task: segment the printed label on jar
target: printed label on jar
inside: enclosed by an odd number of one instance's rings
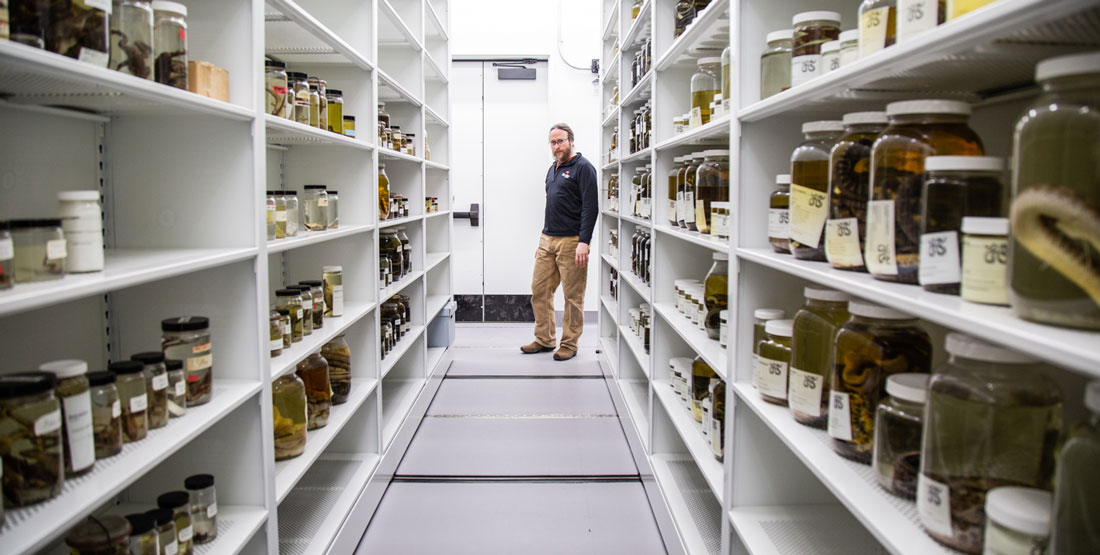
[[[791,61],[791,85],[794,86],[808,81],[822,73],[821,68],[821,58],[820,54],[810,54],[801,56],[793,57]]]
[[[708,436],[710,427],[705,424],[711,422],[711,416],[712,404],[709,396],[704,398],[700,402],[702,416],[700,430],[705,440]]]
[[[923,526],[934,533],[944,536],[953,536],[953,529],[950,504],[950,490],[948,486],[922,474],[918,477],[917,500],[917,509]]]
[[[826,224],[825,255],[832,266],[846,268],[863,266],[864,262],[859,239],[857,218],[829,219]]]
[[[867,269],[871,274],[892,275],[898,275],[896,260],[894,237],[895,237],[894,200],[873,200],[868,203],[866,250],[864,257]]]
[[[61,427],[62,421],[62,414],[60,408],[36,419],[34,425],[35,436],[40,436],[56,432]]]
[[[759,368],[761,373],[759,389],[760,393],[772,397],[783,399],[787,399],[787,385],[788,363],[780,361],[760,357],[761,364]]]
[[[218,511],[217,504],[212,502],[206,509],[206,515],[208,519],[213,518],[217,515]]]
[[[860,57],[865,57],[885,48],[886,44],[889,14],[891,7],[881,7],[863,12],[860,17],[859,30],[859,45]]]
[[[920,33],[933,28],[938,25],[938,10],[939,0],[898,0],[896,16],[896,41],[900,43],[913,37]]]
[[[1006,283],[1006,275],[1008,252],[1007,241],[1003,238],[988,238],[965,235],[963,239],[963,253],[962,276],[960,294],[964,300],[989,304],[1009,305]]]
[[[175,395],[180,396],[185,395],[187,390],[187,384],[185,380],[179,380],[174,386]],[[271,343],[275,344],[277,342],[281,347],[281,339],[275,340]]]
[[[717,214],[712,212],[711,219],[711,235],[723,238],[728,236],[728,223],[729,215]]]
[[[768,230],[768,237],[771,239],[789,239],[789,219],[790,215],[788,209],[778,208],[769,209]]]
[[[333,301],[332,312],[331,310],[333,316],[342,316],[344,312],[343,285],[332,285],[332,297]]]
[[[300,320],[304,320],[304,310],[301,308],[297,308],[296,311],[297,318]]]
[[[95,450],[90,395],[87,391],[70,397],[62,398],[68,445],[72,467],[74,471],[82,470],[92,465],[95,461]]]
[[[789,407],[793,410],[814,417],[821,416],[821,400],[823,388],[824,377],[819,375],[793,368],[789,369],[790,374],[788,392]]]
[[[667,217],[670,221],[674,221],[678,219],[677,206],[677,201],[673,200],[668,200],[667,211]]]
[[[831,391],[830,396],[830,402],[828,420],[828,433],[832,438],[848,441],[852,441],[850,414],[849,394],[835,391]]]
[[[163,550],[163,555],[178,555],[178,542],[173,541],[162,548],[162,552]]]
[[[921,236],[919,257],[918,277],[919,283],[923,285],[960,283],[960,261],[958,249],[958,235],[956,231],[945,231],[947,232],[926,233]]]
[[[694,128],[703,125],[701,107],[692,107],[690,115],[690,128]]]
[[[119,418],[121,414],[121,401],[116,399],[112,404],[111,411],[112,409],[112,418]]]
[[[12,239],[10,237],[8,238],[0,239],[0,261],[11,260],[14,256],[14,251]]]
[[[47,260],[52,260],[63,259],[67,257],[67,242],[63,239],[55,239],[47,241],[46,246],[46,256]]]
[[[159,391],[163,390],[167,388],[169,384],[168,378],[166,374],[162,374],[153,377],[152,381],[153,391]]]
[[[109,53],[100,51],[90,48],[82,47],[78,56],[79,61],[98,67],[107,67],[109,60]]]
[[[685,223],[690,222],[694,222],[693,208],[695,204],[694,193],[692,192],[685,192],[684,197],[684,201],[681,205],[682,213],[680,217]]]
[[[143,393],[143,394],[131,398],[129,404],[130,412],[133,413],[142,412],[146,410],[148,406],[147,394]]]
[[[186,359],[185,367],[188,372],[195,372],[201,370],[207,369],[212,367],[212,354],[202,355],[204,356],[191,357]]]
[[[179,542],[184,543],[191,541],[193,535],[193,531],[192,526],[188,526],[178,531],[178,538]]]
[[[710,431],[708,435],[710,439],[710,442],[713,453],[720,456],[722,453],[722,421],[713,417],[710,422]]]
[[[319,198],[318,200],[317,198],[317,203],[318,207],[327,207],[328,205],[328,199],[326,198]]]
[[[276,211],[275,216],[275,221],[278,222],[286,222],[287,220],[287,215],[286,211]]]
[[[195,354],[210,351],[212,344],[210,341],[205,343],[201,344],[192,347],[192,353]]]
[[[278,350],[282,348],[282,341],[281,337],[279,338],[269,340],[269,348],[272,350]],[[184,382],[179,382],[182,383]]]
[[[824,224],[828,216],[829,209],[828,194],[826,193],[792,183],[790,197],[790,225],[788,234],[791,239],[807,247],[818,248]]]

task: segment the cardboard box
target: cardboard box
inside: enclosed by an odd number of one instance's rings
[[[188,61],[188,68],[189,72],[188,79],[188,90],[194,93],[226,102],[229,101],[228,83],[229,79],[227,70],[216,66],[211,63],[203,61]]]

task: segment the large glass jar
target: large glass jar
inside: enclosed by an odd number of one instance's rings
[[[338,405],[346,402],[351,390],[351,350],[345,339],[344,333],[322,346],[321,354],[329,364],[329,376],[332,392],[332,405]]]
[[[303,453],[307,439],[307,403],[304,382],[295,374],[288,374],[278,378],[272,382],[272,389],[274,424],[274,448],[276,461],[297,457]]]
[[[1100,158],[1096,154],[1100,149],[1100,52],[1044,60],[1037,66],[1036,79],[1042,86],[1042,93],[1016,124],[1013,148],[1013,198],[1011,210],[1013,240],[1010,244],[1009,289],[1013,307],[1017,315],[1028,320],[1069,327],[1100,329],[1100,282],[1093,262],[1099,239],[1096,234],[1097,215],[1100,211]],[[1086,221],[1093,231],[1085,233]]]
[[[57,380],[53,374],[42,372],[30,372],[0,376],[0,459],[2,459],[4,504],[10,507],[23,507],[55,497],[61,492],[64,473],[61,406],[54,393]]]
[[[1002,486],[1019,486],[1049,489],[1053,478],[1056,451],[1063,424],[1063,406],[1060,391],[1035,360],[1012,351],[956,333],[947,335],[945,348],[951,357],[937,369],[930,383],[921,455],[921,473],[918,486],[917,507],[924,528],[934,539],[952,548],[971,553],[981,552],[985,515],[983,510],[987,491]]]
[[[703,408],[704,400],[709,400],[711,380],[719,379],[717,373],[700,357],[696,357],[692,363],[691,378],[689,383],[691,399],[691,409],[695,422],[699,423],[703,423]]]
[[[132,355],[131,360],[141,362],[144,367],[143,371],[145,380],[148,406],[147,414],[149,429],[158,429],[168,424],[168,409],[169,379],[167,373],[164,354],[160,352],[144,352]]]
[[[391,229],[383,229],[380,234],[380,239],[379,250],[381,256],[389,259],[393,274],[393,282],[399,281],[405,275],[404,266],[403,246],[395,230]]]
[[[721,84],[720,80],[721,68],[721,57],[705,57],[698,60],[698,69],[693,75],[690,82],[691,102],[691,119],[690,126],[694,128],[709,122],[711,117],[710,105],[715,94],[721,94]]]
[[[56,393],[62,406],[65,477],[70,478],[85,474],[93,468],[96,457],[95,444],[93,434],[93,420],[90,387],[87,377],[87,363],[82,360],[59,360],[41,364],[38,370],[52,374],[57,378]]]
[[[158,542],[160,549],[159,555],[169,555],[178,553],[178,548],[177,533],[172,511],[168,509],[158,509],[151,510],[146,513],[154,518],[156,522]]]
[[[859,7],[859,37],[860,57],[866,57],[894,44],[896,39],[896,0],[864,0]]]
[[[829,383],[836,332],[850,317],[848,310],[849,295],[834,290],[806,287],[804,291],[805,303],[795,315],[791,345],[791,359],[789,371],[788,400],[791,414],[798,423],[817,428],[824,428],[827,420]]]
[[[337,229],[339,226],[339,195],[337,190],[329,190],[328,192],[327,229]]]
[[[343,134],[343,113],[344,101],[342,95],[342,90],[334,89],[327,89],[328,120],[328,130],[339,134]]]
[[[107,371],[100,371],[87,374],[89,382],[92,412],[93,433],[96,459],[101,460],[119,454],[123,447],[123,440],[121,414],[121,403],[118,391],[115,384],[116,378],[114,373]]]
[[[405,232],[406,228],[404,227],[396,227],[395,230],[397,237],[401,244],[403,268],[402,269],[402,274],[407,275],[412,272],[413,260],[411,242],[408,236]]]
[[[298,284],[300,285],[288,285],[286,289],[296,290],[299,294],[299,301],[302,312],[301,323],[302,321],[302,337],[312,335],[313,329],[313,299],[310,286]]]
[[[166,359],[165,362],[169,384],[168,391],[168,410],[170,418],[177,418],[182,416],[186,413],[187,405],[187,374],[182,360],[170,359]]]
[[[790,243],[789,230],[790,214],[789,210],[790,202],[790,190],[791,178],[790,174],[778,174],[776,178],[776,189],[769,195],[768,229],[767,227],[768,240],[775,252],[786,254],[790,254]]]
[[[757,346],[758,354],[758,359],[755,384],[763,400],[778,405],[787,406],[788,378],[791,355],[791,338],[793,334],[793,320],[785,319],[775,319],[766,321],[765,326],[766,338]]]
[[[67,244],[62,231],[60,219],[16,219],[7,221],[14,250],[14,273],[15,283],[25,283],[61,279],[64,275],[67,256]]]
[[[111,6],[106,1],[94,2],[82,2],[67,1],[62,3],[52,2],[48,8],[48,29],[45,39],[45,45],[47,50],[102,67],[107,67],[109,60],[109,35]]]
[[[772,308],[759,308],[754,310],[753,314],[754,318],[752,340],[753,365],[751,381],[754,387],[758,387],[759,375],[762,364],[759,354],[759,345],[768,338],[765,329],[767,321],[782,319],[785,317],[785,313],[782,309]]]
[[[153,0],[152,5],[154,12],[154,27],[155,77],[157,82],[169,85],[184,90],[188,89],[187,7],[181,3],[162,0]]]
[[[728,255],[724,253],[714,253],[712,256],[714,261],[704,280],[706,316],[704,322],[707,335],[710,339],[717,340],[719,336],[720,319],[719,321],[719,312],[728,308],[728,291],[729,287],[728,264]]]
[[[344,315],[344,291],[342,270],[342,266],[323,266],[323,276],[325,304],[325,317],[340,317]]]
[[[792,253],[797,259],[826,261],[823,237],[825,224],[830,211],[829,199],[830,151],[844,133],[844,124],[840,121],[829,120],[803,123],[802,130],[804,141],[792,152],[791,163],[790,226],[789,231]]]
[[[841,15],[831,11],[810,11],[797,14],[792,18],[793,32],[793,39],[791,65],[791,85],[794,86],[808,81],[825,73],[821,63],[821,47],[824,43],[839,39]]]
[[[827,427],[834,451],[842,456],[861,463],[870,464],[872,455],[875,411],[878,404],[886,395],[885,388],[887,377],[900,373],[929,373],[931,365],[932,351],[930,336],[919,324],[917,319],[898,311],[862,301],[851,301],[848,306],[852,318],[842,326],[836,335],[832,370],[830,378],[830,402]]]
[[[308,280],[299,282],[300,285],[308,286],[311,295],[313,328],[314,330],[323,329],[324,311],[324,289],[322,280]]]
[[[149,515],[142,513],[133,513],[125,516],[126,520],[131,524],[131,531],[129,539],[129,551],[130,555],[159,555],[158,535],[156,528],[156,519]]]
[[[9,289],[13,286],[14,280],[14,247],[7,222],[0,221],[0,290]]]
[[[716,150],[703,151],[704,160],[697,171],[695,186],[695,204],[694,208],[696,228],[701,234],[711,234],[711,202],[729,202],[729,150]]]
[[[769,32],[766,37],[767,47],[761,56],[760,97],[764,99],[791,87],[792,63],[792,53],[794,32],[792,28]]]
[[[305,385],[308,411],[307,416],[308,430],[323,428],[327,425],[332,405],[332,392],[329,375],[329,365],[325,358],[318,353],[313,353],[298,364],[295,372],[302,380]]]
[[[390,218],[390,206],[389,202],[390,190],[388,177],[385,172],[385,165],[379,162],[378,177],[378,221],[386,220]]]
[[[293,121],[305,125],[309,125],[310,121],[310,92],[308,82],[308,74],[301,72],[288,72],[288,101],[292,103],[293,117]]]
[[[161,320],[162,333],[161,347],[167,359],[183,360],[187,376],[187,405],[192,407],[208,403],[212,394],[212,376],[213,372],[212,361],[212,345],[208,318],[200,316],[185,316]]]
[[[115,0],[110,19],[110,68],[125,73],[146,79],[153,79],[153,33],[154,19],[153,10],[150,0]]]
[[[285,62],[272,60],[265,60],[265,113],[279,117],[286,118],[290,106],[288,94],[289,83]]]
[[[311,231],[319,231],[327,229],[328,223],[328,197],[325,185],[305,185],[304,200],[304,221],[305,229]]]
[[[915,498],[919,471],[923,418],[929,375],[920,373],[901,373],[887,377],[886,390],[888,397],[876,408],[874,445],[872,455],[872,470],[882,488],[895,495],[909,499]]]
[[[916,284],[918,280],[922,195],[925,157],[938,155],[979,156],[983,154],[982,141],[967,123],[971,110],[970,105],[964,102],[949,100],[914,100],[890,103],[887,107],[890,124],[875,141],[872,148],[871,185],[868,208],[865,262],[868,270],[876,279]]]
[[[144,439],[148,432],[148,395],[146,381],[144,375],[144,365],[140,362],[131,360],[116,362],[109,364],[108,369],[116,375],[116,384],[121,404],[121,412],[124,443],[130,443]]]
[[[1100,553],[1100,473],[1095,472],[1100,466],[1100,380],[1094,380],[1087,385],[1084,397],[1088,415],[1087,419],[1074,427],[1059,456],[1054,485],[1054,510],[1049,553],[1053,555],[1068,555],[1080,553]]]
[[[862,248],[866,225],[866,209],[869,192],[871,157],[871,151],[874,140],[887,125],[888,120],[885,112],[856,112],[843,115],[844,134],[831,149],[829,157],[829,196],[830,210],[825,232],[825,255],[833,268],[855,271],[865,271]]]
[[[301,212],[299,208],[299,200],[296,190],[287,190],[283,192],[285,207],[285,237],[296,237],[302,226],[302,219]]]
[[[961,276],[960,255],[962,222],[964,217],[1002,217],[1006,190],[1001,183],[1000,177],[1004,169],[1003,159],[996,157],[974,156],[931,156],[925,159],[925,175],[922,194],[920,260],[918,279],[924,289],[939,293],[958,294]]]
[[[77,524],[69,531],[65,538],[65,542],[73,555],[130,555],[129,539],[132,530],[129,521],[122,517],[113,515],[106,515],[101,517],[90,516]]]
[[[299,290],[293,289],[280,289],[276,291],[276,310],[289,310],[291,333],[291,341],[295,343],[301,341],[303,336],[303,325],[304,311],[301,305],[301,294]]]
[[[190,511],[190,495],[185,491],[173,491],[157,496],[157,508],[172,510],[177,532],[178,555],[192,555],[194,551],[193,536],[193,528]]]
[[[195,544],[209,543],[217,538],[217,514],[218,510],[214,476],[210,474],[198,474],[190,476],[184,480],[184,486],[191,497],[191,512],[193,531],[193,540]]]

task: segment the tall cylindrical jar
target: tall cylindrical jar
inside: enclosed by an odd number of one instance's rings
[[[289,84],[285,61],[265,60],[265,113],[273,116],[286,118],[288,110],[288,88]]]
[[[191,505],[191,517],[193,529],[193,540],[195,544],[203,544],[211,542],[217,538],[217,517],[218,509],[214,476],[210,474],[199,474],[190,476],[184,480],[184,486],[190,495]]]
[[[116,385],[121,403],[121,411],[123,434],[123,438],[126,443],[130,443],[142,440],[148,435],[148,397],[146,381],[143,373],[144,365],[137,361],[121,361],[109,364],[108,369],[116,375]]]
[[[283,196],[285,207],[285,237],[296,237],[298,233],[302,228],[302,215],[298,195],[296,190],[284,190]]]
[[[325,306],[325,317],[339,317],[344,315],[344,290],[341,266],[323,266],[323,275]]]
[[[768,320],[765,325],[766,338],[757,347],[759,353],[756,380],[756,386],[763,400],[777,405],[788,406],[788,378],[791,359],[791,338],[793,334],[793,320],[777,320]]]
[[[337,229],[339,226],[339,195],[337,190],[328,190],[327,229]]]
[[[727,45],[723,51],[721,56],[722,98],[722,110],[723,114],[729,114],[733,97],[731,84],[732,72],[732,62],[731,45]]]
[[[328,89],[326,96],[328,111],[328,131],[343,135],[343,114],[344,102],[341,89]]]
[[[63,438],[66,479],[85,474],[93,468],[96,458],[96,452],[93,434],[93,419],[89,381],[86,376],[88,364],[82,360],[57,360],[40,365],[39,370],[53,374],[57,378],[56,395],[60,398],[63,420]]]
[[[293,121],[305,125],[309,125],[310,121],[310,92],[308,82],[308,75],[303,72],[288,72],[288,100],[292,105],[293,117]]]
[[[764,99],[790,88],[792,71],[792,51],[794,32],[791,28],[767,33],[766,39],[767,47],[761,56],[760,98]]]
[[[300,285],[309,286],[312,304],[313,330],[323,329],[324,310],[325,312],[323,280],[307,280],[299,282]]]
[[[121,452],[123,447],[123,438],[121,416],[121,403],[118,391],[115,384],[116,380],[115,374],[109,371],[100,371],[87,374],[89,384],[92,409],[93,433],[96,459],[100,460],[114,456]]]
[[[695,186],[695,196],[694,217],[697,230],[702,234],[712,234],[711,225],[711,202],[728,202],[730,193],[729,180],[729,150],[721,149],[703,151],[704,161],[697,171]]]
[[[327,229],[328,225],[328,201],[327,186],[323,185],[305,185],[304,200],[304,221],[305,229],[309,231],[319,231]]]
[[[728,308],[728,291],[729,287],[728,264],[728,255],[724,253],[714,253],[712,256],[714,261],[704,281],[704,302],[706,309],[704,324],[708,338],[715,340],[719,339],[720,326],[719,313]]]
[[[54,393],[57,378],[52,374],[41,372],[0,375],[0,458],[3,470],[3,502],[9,507],[22,507],[50,499],[61,493],[64,473],[61,406]]]
[[[194,551],[193,532],[190,509],[190,495],[185,491],[173,491],[157,496],[157,508],[172,510],[177,532],[178,555],[192,555]]]
[[[110,68],[125,73],[145,79],[153,79],[153,41],[154,13],[150,0],[114,0],[110,21]]]
[[[296,374],[287,374],[272,381],[272,401],[274,421],[274,449],[276,461],[297,457],[303,453],[307,439],[307,403],[304,383]]]
[[[144,366],[144,375],[146,384],[148,407],[147,417],[150,429],[156,429],[167,425],[169,417],[168,410],[169,379],[167,373],[164,354],[160,352],[144,352],[132,355],[131,360],[141,362]]]
[[[789,231],[792,253],[797,259],[825,261],[824,238],[824,228],[830,212],[829,195],[829,170],[831,149],[844,133],[844,124],[840,121],[828,120],[803,123],[802,130],[805,140],[792,152],[791,163],[790,226]]]
[[[313,353],[297,365],[296,372],[305,385],[308,410],[308,430],[323,428],[327,425],[332,405],[332,391],[329,376],[329,366],[325,358],[319,353]]]
[[[855,271],[865,271],[862,248],[866,225],[866,209],[869,192],[871,150],[874,141],[888,123],[885,112],[856,112],[843,115],[844,134],[831,150],[829,157],[829,198],[830,212],[825,231],[825,255],[833,268]]]
[[[824,428],[827,420],[830,376],[836,332],[850,317],[848,310],[849,295],[837,291],[806,286],[804,293],[806,301],[794,317],[788,390],[788,406],[793,417],[798,423],[817,428]]]
[[[332,405],[338,405],[346,402],[351,391],[351,351],[343,333],[322,347],[321,354],[329,364],[329,376],[332,392]]]
[[[859,7],[859,39],[860,57],[866,57],[894,44],[896,39],[896,0],[864,0]]]
[[[841,15],[831,11],[810,11],[796,14],[792,19],[793,30],[793,43],[791,63],[791,85],[795,86],[808,81],[824,73],[821,62],[821,47],[824,43],[839,39]]]
[[[184,90],[188,90],[188,74],[187,21],[188,11],[186,6],[180,3],[163,0],[153,0],[152,5],[154,12],[154,29],[155,77],[157,82],[169,85]]]
[[[183,361],[187,376],[187,405],[192,407],[204,404],[210,401],[212,393],[213,358],[209,319],[201,316],[184,316],[162,320],[161,325],[162,333],[161,346],[166,358]]]
[[[159,555],[170,555],[178,553],[178,546],[177,533],[172,511],[168,509],[162,509],[158,508],[145,512],[156,520],[158,539],[158,544],[160,548]]]
[[[690,126],[694,128],[708,123],[711,117],[710,105],[715,94],[721,94],[720,76],[721,72],[721,57],[707,57],[697,60],[698,69],[693,75],[690,82],[691,102],[691,117]]]

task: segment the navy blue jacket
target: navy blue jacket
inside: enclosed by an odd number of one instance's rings
[[[579,242],[590,244],[599,209],[598,188],[596,172],[592,164],[578,152],[572,159],[558,167],[556,160],[551,164],[546,177],[546,201],[543,233],[548,236],[561,237],[579,236]]]

